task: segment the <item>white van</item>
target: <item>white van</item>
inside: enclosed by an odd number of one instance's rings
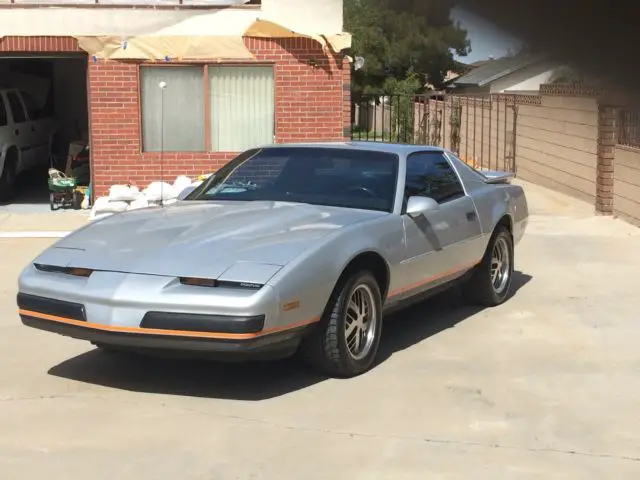
[[[14,183],[18,174],[35,167],[48,165],[55,131],[55,122],[53,118],[43,116],[34,98],[26,91],[15,88],[0,88],[0,201],[8,200],[12,197]]]

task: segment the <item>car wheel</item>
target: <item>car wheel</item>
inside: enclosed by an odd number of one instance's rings
[[[377,282],[371,273],[362,271],[340,282],[331,297],[320,322],[315,327],[311,334],[302,344],[302,352],[311,364],[322,373],[337,377],[351,377],[359,375],[367,371],[373,366],[380,342],[382,327],[382,305],[380,289]]]
[[[470,278],[463,286],[463,291],[466,297],[474,302],[484,306],[496,306],[504,302],[509,295],[514,267],[514,258],[513,239],[507,228],[500,226],[494,231],[482,261],[475,268]]]

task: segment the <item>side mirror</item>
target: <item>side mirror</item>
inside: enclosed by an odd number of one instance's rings
[[[433,198],[420,196],[413,196],[408,199],[406,214],[413,218],[417,217],[422,214],[425,214],[429,212],[438,210],[440,206]]]

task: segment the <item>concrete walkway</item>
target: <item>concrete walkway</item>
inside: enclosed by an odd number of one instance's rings
[[[531,185],[526,185],[532,214],[530,228],[516,252],[515,296],[498,308],[482,310],[463,305],[455,294],[442,296],[387,319],[378,366],[366,375],[346,381],[322,379],[292,361],[250,365],[231,365],[148,359],[101,353],[86,343],[22,327],[15,311],[16,278],[21,268],[53,239],[0,239],[0,330],[0,479],[184,480],[279,479],[397,480],[408,479],[640,479],[640,318],[638,292],[640,265],[640,231],[619,220],[593,216],[591,206]]]

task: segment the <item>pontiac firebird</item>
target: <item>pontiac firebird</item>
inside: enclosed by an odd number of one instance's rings
[[[368,142],[280,144],[251,149],[237,156],[184,198],[172,205],[124,212],[88,224],[49,247],[24,269],[19,279],[18,307],[22,322],[28,326],[92,342],[100,348],[152,353],[176,351],[243,359],[259,356],[280,357],[300,353],[312,366],[331,376],[353,377],[373,367],[383,330],[383,314],[447,287],[457,285],[467,299],[490,307],[503,303],[509,296],[514,268],[514,246],[522,239],[529,215],[524,189],[512,183],[510,173],[477,171],[443,148]]]

